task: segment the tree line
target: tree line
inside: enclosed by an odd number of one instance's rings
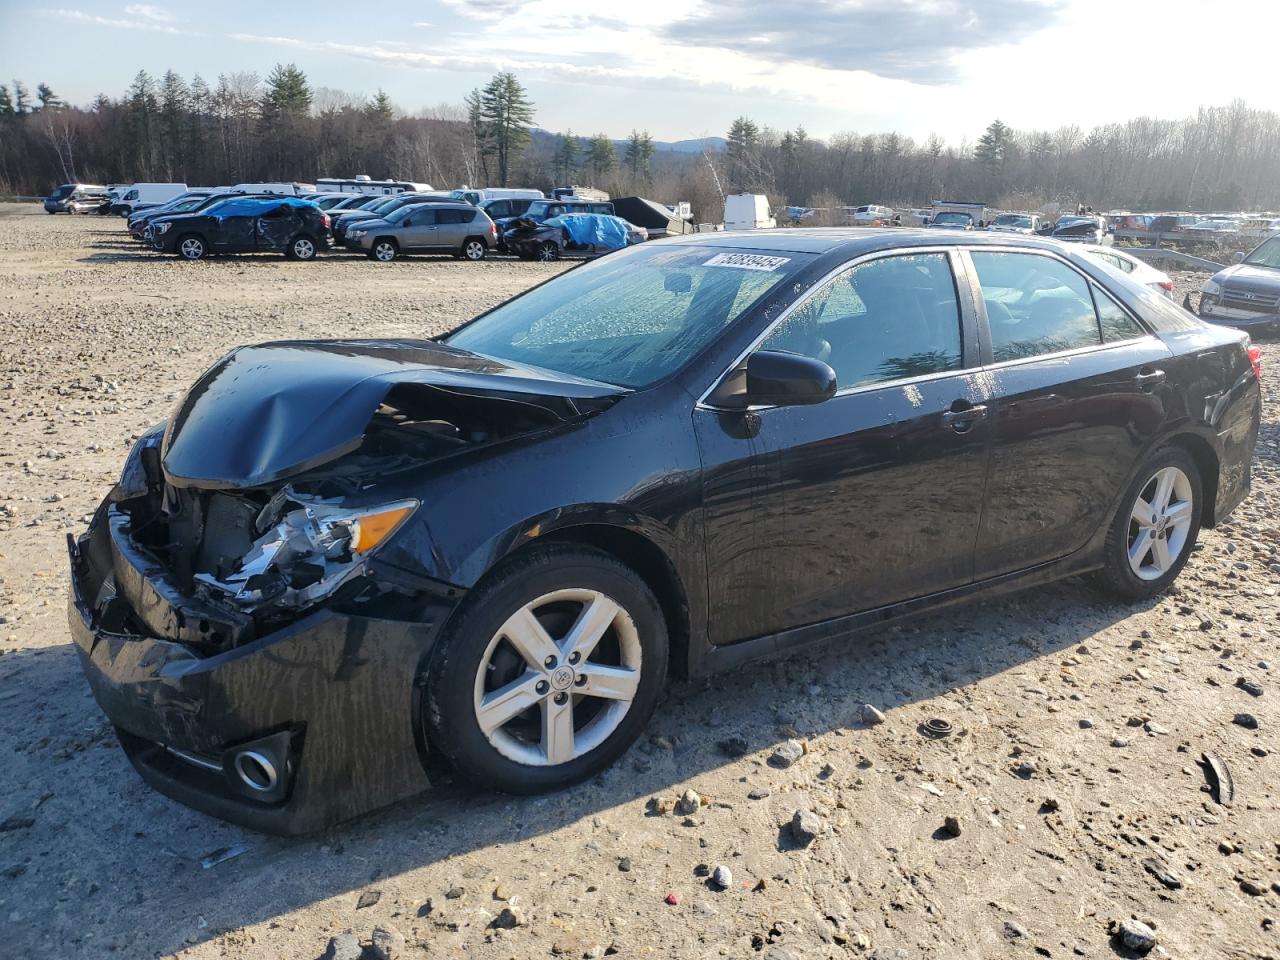
[[[725,192],[767,193],[775,205],[831,207],[862,202],[914,207],[935,198],[982,200],[1010,210],[1088,204],[1098,208],[1223,210],[1280,208],[1280,115],[1236,102],[1177,120],[1144,118],[1094,127],[1019,132],[996,119],[971,143],[948,144],[935,135],[921,142],[899,133],[842,132],[825,139],[810,136],[801,126],[781,132],[742,116],[729,129],[724,150],[684,153],[658,149],[647,131],[635,130],[621,142],[604,135],[551,134],[536,127],[536,107],[517,77],[503,71],[456,104],[405,113],[382,91],[368,98],[316,85],[294,64],[277,64],[264,78],[253,72],[226,73],[211,82],[168,71],[158,78],[141,70],[121,97],[99,95],[89,106],[69,106],[44,82],[32,94],[22,81],[0,86],[0,194],[39,195],[60,182],[180,181],[195,185],[356,175],[426,181],[437,187],[517,185],[544,189],[576,182],[620,195],[638,193],[667,202],[689,200],[699,220],[718,220]]]

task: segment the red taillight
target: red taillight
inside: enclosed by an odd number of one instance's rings
[[[1247,348],[1247,355],[1250,361],[1256,379],[1261,381],[1261,351],[1258,346],[1250,344]]]
[[[490,222],[489,232],[491,236],[496,238],[497,234],[496,223]]]
[[[1158,286],[1168,292],[1172,293],[1174,289],[1174,283],[1170,280],[1159,281]]]

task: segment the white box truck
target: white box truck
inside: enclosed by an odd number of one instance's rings
[[[742,193],[725,197],[724,226],[725,231],[776,228],[776,221],[771,212],[768,199],[765,195]]]
[[[131,184],[112,204],[110,209],[122,217],[127,217],[137,209],[163,204],[189,190],[185,183],[138,183]]]

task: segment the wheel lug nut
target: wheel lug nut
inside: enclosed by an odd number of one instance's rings
[[[585,686],[589,678],[585,675],[578,675],[575,680],[576,686]]]
[[[553,655],[547,657],[544,661],[544,666],[548,669],[554,669],[557,664],[557,658]]]
[[[567,700],[567,695],[562,692],[557,694],[554,699],[557,705],[563,705]]]
[[[576,651],[571,653],[569,657],[569,663],[574,664],[578,663],[580,659],[580,653]]]
[[[550,688],[548,682],[544,681],[539,681],[535,688],[538,694],[546,694]]]

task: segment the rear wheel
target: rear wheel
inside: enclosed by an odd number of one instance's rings
[[[381,262],[390,262],[397,258],[399,252],[397,244],[393,240],[387,239],[381,239],[374,242],[369,252],[368,256],[372,259]]]
[[[299,235],[291,240],[286,250],[286,255],[289,259],[305,261],[315,259],[317,249],[313,239],[305,235]]]
[[[559,248],[553,241],[545,241],[538,247],[537,259],[543,262],[550,262],[558,260],[560,253]]]
[[[654,710],[665,679],[668,643],[666,625],[656,598],[636,572],[599,550],[556,544],[538,547],[509,562],[469,595],[436,650],[427,675],[426,718],[431,740],[463,773],[494,789],[518,794],[559,788],[595,774],[619,757],[638,736]]]
[[[207,255],[207,249],[204,239],[198,235],[189,234],[179,238],[175,248],[179,257],[185,260],[194,261],[202,259]]]
[[[1131,599],[1144,599],[1157,595],[1170,585],[1186,564],[1198,537],[1203,510],[1202,481],[1194,460],[1183,449],[1172,447],[1157,452],[1145,465],[1127,491],[1109,531],[1105,546],[1105,564],[1097,577],[1103,587],[1116,595]]]
[[[473,237],[467,239],[462,246],[460,256],[464,259],[474,262],[482,260],[485,258],[488,249],[486,244],[483,240]]]

